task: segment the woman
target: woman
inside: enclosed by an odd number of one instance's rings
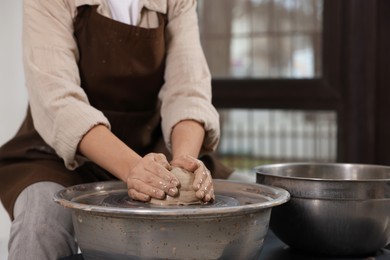
[[[29,96],[29,109],[25,120],[16,136],[0,149],[1,200],[13,220],[9,246],[9,259],[56,259],[77,252],[77,245],[74,239],[70,213],[52,201],[53,193],[66,186],[87,182],[108,180],[116,177],[127,184],[129,197],[143,201],[177,194],[178,180],[168,170],[173,166],[183,167],[195,174],[194,188],[198,198],[206,202],[214,199],[211,171],[216,178],[226,178],[230,172],[207,154],[215,149],[219,139],[218,115],[211,103],[210,75],[200,45],[195,0],[25,0],[23,37],[25,74]],[[205,155],[198,161],[199,154]]]

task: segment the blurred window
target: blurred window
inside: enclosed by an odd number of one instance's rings
[[[221,159],[228,165],[239,171],[249,171],[256,165],[271,163],[307,161],[326,162],[332,162],[336,161],[336,151],[337,129],[335,124],[336,120],[336,113],[331,111],[315,111],[281,110],[241,109],[219,109],[222,130],[221,141],[218,152]]]
[[[263,84],[265,79],[278,80],[317,79],[322,77],[322,64],[323,0],[198,0],[199,23],[203,48],[214,80],[234,80],[238,88],[241,80],[251,79],[258,80],[257,84]],[[333,111],[312,110],[308,111],[302,110],[240,109],[225,105],[220,109],[222,135],[218,153],[224,162],[240,171],[249,171],[258,164],[294,161],[307,161],[334,162],[337,158],[337,113]],[[222,86],[218,91],[224,91]],[[242,87],[243,92],[248,91]]]
[[[199,21],[203,46],[214,78],[315,78],[321,76],[321,54],[322,20],[323,1],[318,0],[198,0]]]

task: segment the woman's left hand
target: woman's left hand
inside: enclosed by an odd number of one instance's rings
[[[207,168],[202,161],[189,155],[179,156],[175,158],[170,162],[171,166],[179,167],[191,172],[195,173],[195,180],[194,178],[193,188],[196,192],[197,197],[205,202],[212,202],[215,198],[212,178],[210,172]]]

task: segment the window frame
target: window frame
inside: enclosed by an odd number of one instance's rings
[[[213,103],[218,108],[288,109],[319,110],[329,110],[336,111],[337,115],[338,134],[337,139],[337,161],[342,162],[378,163],[385,162],[390,163],[390,159],[383,153],[390,152],[389,148],[381,148],[377,144],[379,135],[384,134],[382,129],[377,131],[376,127],[381,126],[390,131],[390,125],[383,123],[383,102],[390,102],[390,98],[380,97],[382,106],[375,103],[378,98],[378,47],[385,48],[383,44],[379,46],[378,41],[379,18],[378,11],[380,6],[390,7],[384,0],[380,1],[349,0],[341,1],[324,0],[322,48],[322,74],[321,78],[302,79],[213,79]],[[382,92],[388,92],[387,88],[382,87]],[[389,82],[388,78],[384,78],[383,82]],[[389,19],[382,18],[387,24]],[[386,15],[382,12],[381,17]],[[389,143],[389,138],[385,139]]]

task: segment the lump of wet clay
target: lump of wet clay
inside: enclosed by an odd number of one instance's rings
[[[159,205],[163,206],[168,205],[188,205],[199,204],[203,202],[197,198],[195,190],[192,187],[195,175],[192,173],[181,168],[175,167],[170,171],[179,179],[180,185],[178,188],[179,192],[175,197],[168,195],[163,199],[158,199],[152,198],[150,201],[151,204]]]

